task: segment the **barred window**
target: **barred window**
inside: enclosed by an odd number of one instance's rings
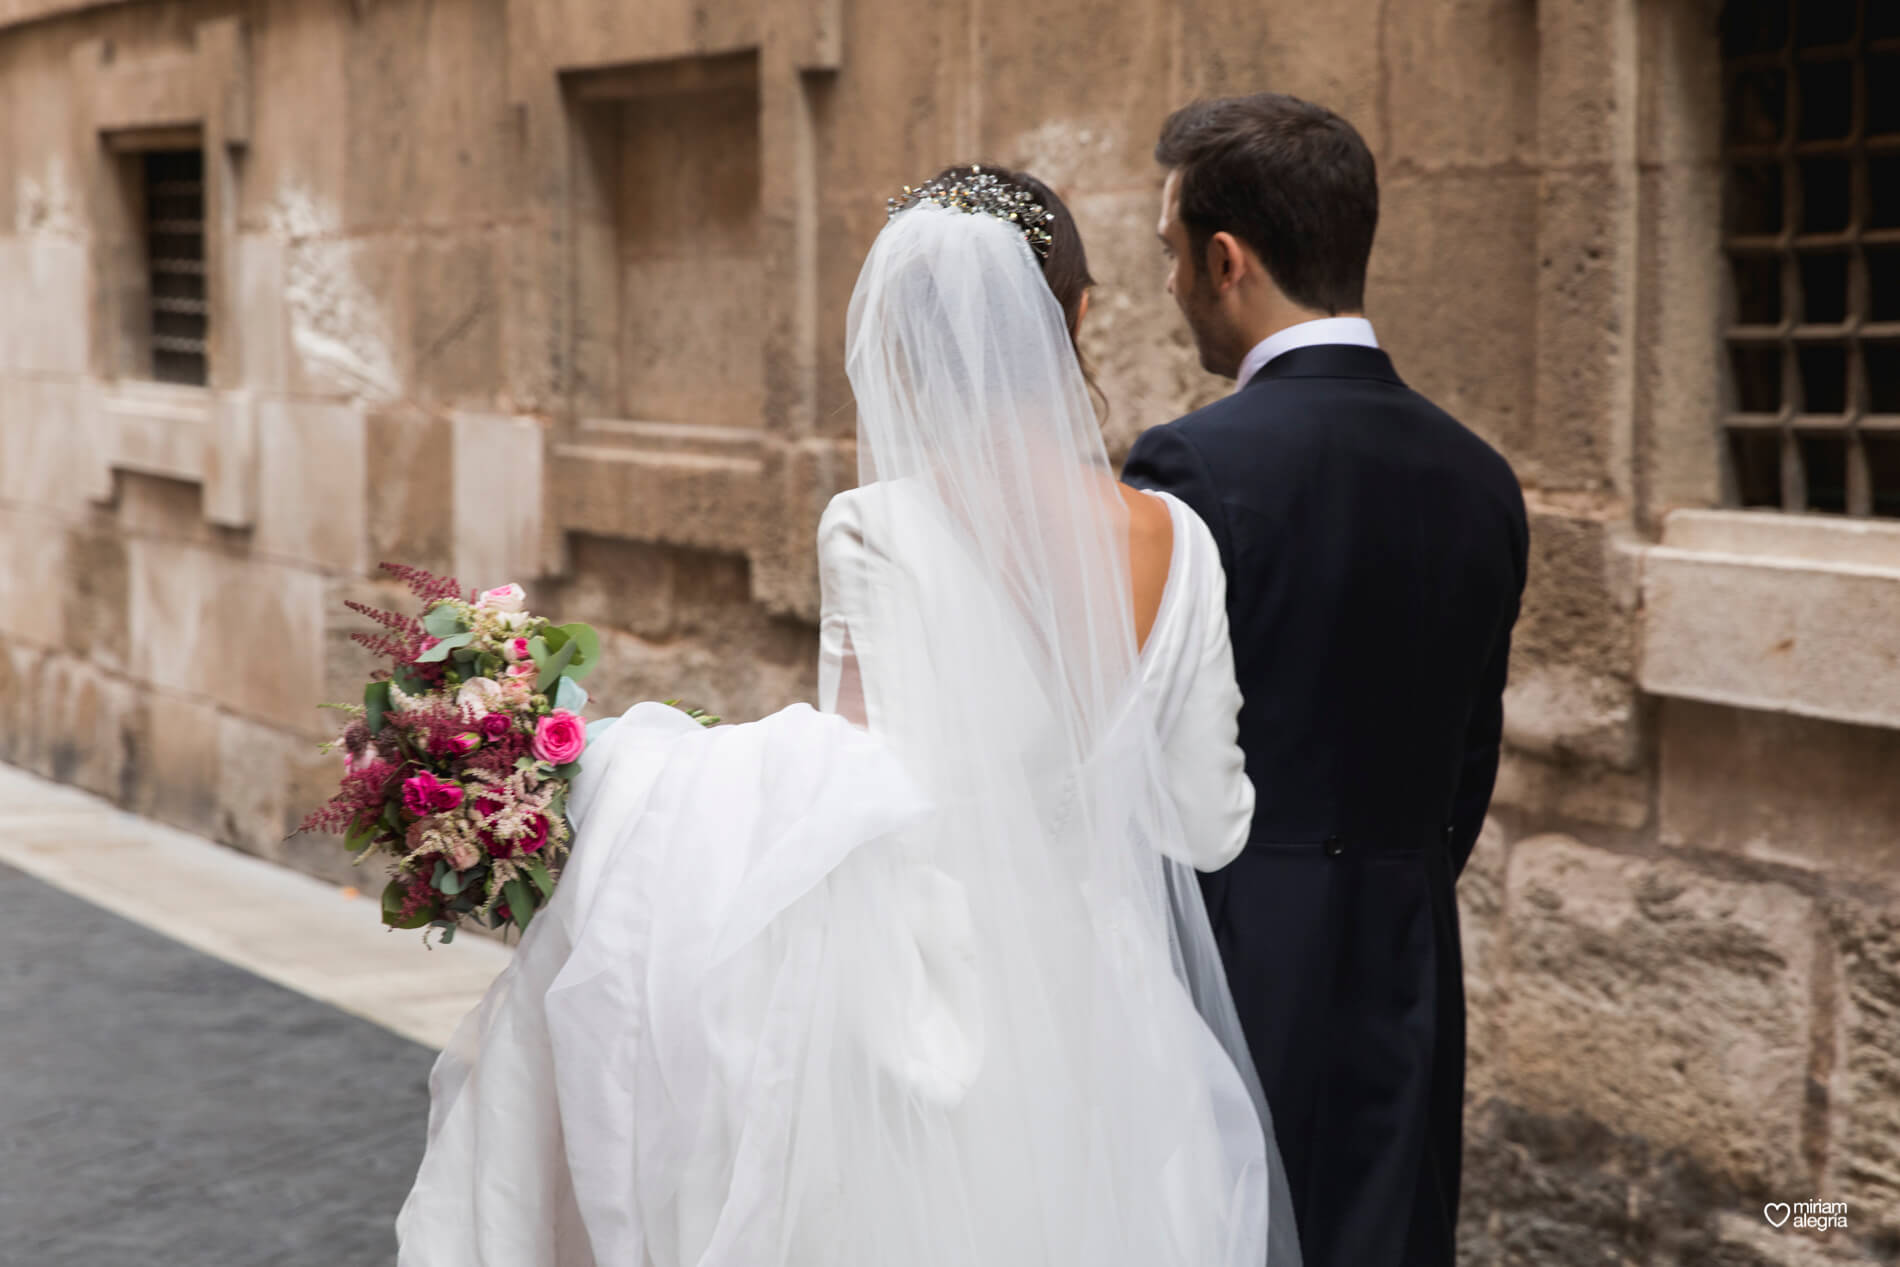
[[[207,347],[208,319],[204,210],[203,155],[200,149],[148,151],[142,154],[146,243],[149,280],[151,374],[157,381],[201,385],[208,382]]]
[[[1726,342],[1728,377],[1725,423],[1728,495],[1732,505],[1900,518],[1900,4],[1889,0],[1729,0],[1722,18],[1726,104],[1724,241],[1730,284]]]

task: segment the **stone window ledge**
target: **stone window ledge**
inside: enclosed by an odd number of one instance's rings
[[[1643,622],[1640,684],[1653,694],[1900,730],[1900,523],[1756,512],[1683,510],[1667,517],[1661,543],[1643,552]]]

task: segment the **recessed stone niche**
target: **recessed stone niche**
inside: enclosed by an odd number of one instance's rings
[[[764,401],[759,57],[751,51],[636,64],[572,77],[568,85],[581,157],[575,175],[576,415],[749,429],[761,426]]]

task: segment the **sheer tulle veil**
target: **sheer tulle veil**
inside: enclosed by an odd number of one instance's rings
[[[1034,1235],[1045,1254],[1008,1255],[1006,1240],[985,1238],[983,1258],[946,1253],[943,1262],[1297,1265],[1298,1243],[1271,1130],[1193,876],[1181,862],[1181,825],[1167,794],[1157,740],[1140,692],[1126,568],[1127,520],[1064,316],[1020,230],[1003,220],[923,202],[892,217],[867,256],[848,311],[847,367],[857,404],[862,531],[867,554],[884,562],[851,615],[849,652],[826,658],[822,694],[855,677],[873,732],[889,744],[937,810],[907,845],[914,859],[940,876],[970,934],[965,992],[980,1015],[967,1084],[924,1118],[863,1124],[896,1165],[919,1162],[925,1174],[1007,1138],[962,1210],[935,1209],[932,1218],[986,1218]]]

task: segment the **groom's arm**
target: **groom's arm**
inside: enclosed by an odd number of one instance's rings
[[[1233,563],[1231,536],[1209,465],[1194,444],[1182,436],[1173,425],[1162,425],[1143,432],[1134,443],[1123,468],[1122,481],[1134,488],[1167,492],[1179,498],[1207,524],[1217,544],[1224,568],[1232,575]]]
[[[1528,528],[1520,500],[1514,525],[1513,544],[1516,588],[1510,612],[1484,670],[1478,697],[1467,725],[1462,764],[1453,810],[1451,850],[1455,876],[1462,871],[1480,835],[1493,793],[1500,760],[1503,719],[1503,697],[1507,682],[1512,630],[1521,607],[1528,566]]]
[[[1500,759],[1503,712],[1503,694],[1508,667],[1510,636],[1507,629],[1486,667],[1480,693],[1467,726],[1463,757],[1453,812],[1451,852],[1454,877],[1461,872],[1480,835],[1493,793]]]

